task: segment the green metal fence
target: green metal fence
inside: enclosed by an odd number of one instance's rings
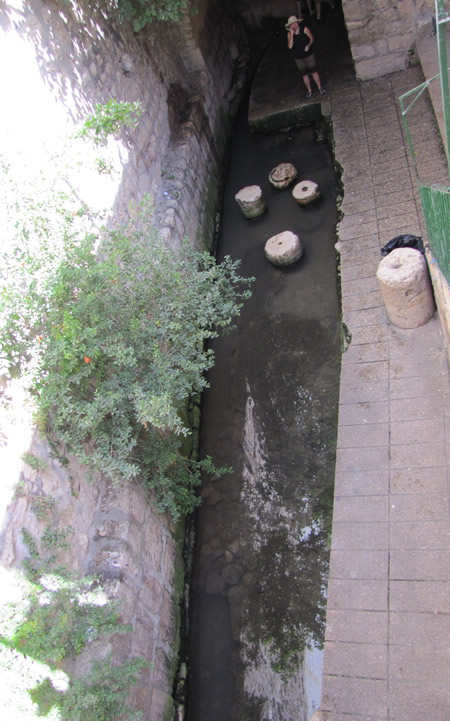
[[[421,201],[424,214],[428,238],[433,255],[440,269],[445,276],[450,286],[450,255],[449,251],[450,239],[450,187],[444,187],[423,185],[419,182],[419,188]]]
[[[418,172],[413,144],[407,120],[407,113],[417,101],[423,92],[428,89],[431,83],[439,79],[441,87],[442,106],[444,118],[447,161],[450,176],[450,103],[446,39],[446,23],[450,21],[450,14],[445,9],[445,0],[435,0],[438,52],[440,73],[417,87],[402,95],[399,99],[409,146],[415,169],[430,247],[433,255],[448,283],[450,284],[450,185],[444,186],[422,182]]]

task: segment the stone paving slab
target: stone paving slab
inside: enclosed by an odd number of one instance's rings
[[[321,710],[328,721],[450,721],[450,542],[448,470],[450,457],[450,394],[447,357],[438,317],[416,330],[399,329],[389,323],[376,277],[381,247],[394,236],[408,232],[426,237],[414,171],[399,110],[398,95],[422,83],[421,68],[413,68],[381,79],[358,84],[350,90],[346,79],[344,92],[338,73],[330,73],[330,101],[337,161],[343,169],[343,218],[338,227],[343,317],[350,340],[342,360],[334,508]],[[409,116],[422,177],[445,177],[446,167],[429,101]]]

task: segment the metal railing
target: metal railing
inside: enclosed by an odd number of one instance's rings
[[[446,186],[422,182],[419,174],[410,130],[407,119],[407,113],[414,105],[426,89],[435,81],[440,79],[444,125],[446,140],[446,150],[448,170],[450,178],[450,101],[448,75],[448,69],[446,38],[446,23],[450,21],[450,13],[444,9],[445,0],[435,0],[438,51],[440,72],[412,90],[402,95],[399,99],[408,142],[418,183],[422,207],[431,251],[447,281],[450,285],[450,184]],[[407,100],[409,104],[405,106]]]

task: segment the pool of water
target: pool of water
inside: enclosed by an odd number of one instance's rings
[[[198,512],[193,580],[188,721],[306,721],[320,703],[321,653],[325,623],[326,587],[333,492],[340,360],[340,315],[337,290],[335,239],[337,183],[328,144],[315,142],[313,127],[269,135],[250,135],[244,111],[234,135],[225,189],[218,258],[228,255],[242,259],[241,274],[255,277],[251,299],[247,301],[232,333],[214,343],[216,361],[202,405],[201,455],[211,455],[217,465],[232,466],[233,472],[218,478],[206,479],[202,491],[203,502]],[[280,162],[292,162],[298,170],[298,178],[317,181],[323,197],[308,207],[299,207],[288,190],[274,190],[268,181],[269,172]],[[265,240],[284,230],[295,231],[303,243],[304,255],[298,263],[285,269],[275,268],[264,256]],[[251,222],[243,217],[233,197],[243,186],[260,184],[267,203],[267,213]]]

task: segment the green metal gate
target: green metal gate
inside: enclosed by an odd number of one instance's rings
[[[450,13],[446,12],[444,8],[445,0],[435,0],[438,50],[440,73],[412,90],[402,95],[399,99],[407,137],[418,183],[429,243],[434,257],[447,281],[450,285],[450,185],[446,186],[434,184],[423,183],[419,177],[411,135],[407,120],[407,113],[433,81],[440,79],[446,141],[447,162],[450,176],[450,104],[446,39],[446,23],[450,21]],[[405,108],[405,101],[410,102]]]

